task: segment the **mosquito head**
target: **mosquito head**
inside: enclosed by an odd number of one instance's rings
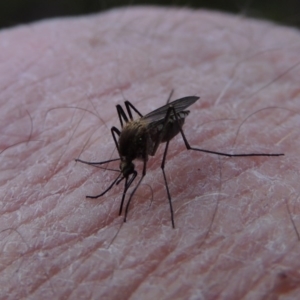
[[[120,167],[121,172],[125,178],[128,178],[129,175],[135,172],[135,167],[133,163],[132,162],[132,161],[125,160],[121,160]]]

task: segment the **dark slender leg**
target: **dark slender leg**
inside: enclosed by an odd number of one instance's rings
[[[170,101],[173,95],[174,91],[174,89],[172,89],[170,93],[166,103],[168,104]]]
[[[120,173],[118,176],[105,191],[98,195],[94,196],[86,196],[86,198],[95,199],[96,199],[102,196],[108,192],[115,184],[119,178],[122,174]]]
[[[121,202],[119,211],[119,215],[121,215],[123,207],[124,202],[127,192],[128,188],[130,187],[132,183],[135,179],[137,175],[137,173],[135,170],[134,173],[133,172],[132,176],[129,180],[128,182],[128,178],[126,178],[124,186],[124,189]]]
[[[120,160],[120,158],[115,158],[117,159],[111,159],[106,161],[98,162],[90,162],[84,161],[80,159],[75,159],[76,162],[84,163],[85,164],[94,166],[96,165],[100,165],[105,164],[111,162]]]
[[[170,116],[174,109],[172,106],[170,106],[167,111],[164,121],[162,130],[161,131],[160,135],[155,142],[152,153],[151,155],[154,156],[157,150],[160,143],[161,143],[162,139],[166,132],[166,129],[170,119]]]
[[[148,161],[144,160],[143,165],[143,170],[142,175],[139,181],[130,195],[130,196],[127,203],[125,211],[124,222],[126,222],[127,217],[130,203],[136,191],[143,179],[146,174],[146,170],[147,162]]]
[[[170,108],[172,109],[175,117],[178,123],[179,128],[187,150],[191,150],[203,152],[212,154],[230,157],[238,157],[257,156],[282,156],[285,154],[283,153],[274,153],[276,154],[270,153],[246,153],[232,154],[220,152],[212,151],[204,149],[192,147],[189,144],[186,138],[182,128],[179,124],[179,122],[178,117],[174,108],[174,107],[171,106]]]
[[[122,198],[120,205],[119,212],[119,216],[121,215],[123,207],[124,201],[127,191],[127,186],[128,178],[125,179],[125,180],[123,193]]]
[[[162,162],[161,167],[163,174],[165,184],[167,192],[169,204],[170,206],[171,217],[172,227],[175,228],[174,216],[172,204],[171,197],[167,181],[166,176],[164,169],[166,158],[167,153],[169,144],[169,141],[166,142],[166,146],[165,148]],[[172,106],[170,106],[167,111],[164,121],[163,129],[162,129],[160,137],[157,140],[154,146],[154,151],[153,155],[155,153],[158,147],[161,142],[162,136],[166,135],[165,134],[166,129],[169,122],[171,113],[175,110],[174,109]],[[173,90],[172,91],[169,98],[172,96]]]
[[[213,151],[192,147],[190,146],[180,125],[176,111],[171,105],[167,112],[164,122],[164,126],[162,130],[162,135],[163,135],[167,124],[168,124],[171,113],[175,116],[179,128],[187,150],[191,150],[203,152],[212,154],[225,156],[230,157],[237,157],[258,156],[281,156],[285,154],[281,153],[277,154],[265,153],[249,153],[235,154],[231,154]],[[171,197],[167,181],[166,175],[164,170],[166,159],[169,143],[169,141],[166,142],[166,146],[165,148],[162,162],[161,167],[163,174],[169,202],[171,215],[172,227],[175,228],[174,215],[172,204]],[[160,139],[158,139],[157,144],[161,143],[160,142]],[[156,148],[156,144],[154,148],[155,150]]]
[[[167,192],[170,208],[171,217],[172,227],[175,228],[174,216],[172,204],[171,197],[169,190],[169,189],[165,173],[164,169],[165,165],[166,157],[168,149],[169,141],[168,142],[167,140],[166,145],[164,152],[163,159],[161,165],[161,167],[163,174],[164,179]]]
[[[94,196],[86,196],[86,198],[96,199],[102,196],[110,190],[115,184],[118,180],[122,174],[120,173],[118,176],[105,191],[98,195]],[[120,158],[118,159],[113,159],[101,162],[88,162],[78,159],[76,159],[74,160],[88,165],[100,165],[114,161],[120,160]],[[112,127],[111,130],[112,135],[115,142],[116,147],[118,151],[119,152],[117,139],[115,135],[115,134],[120,135],[120,131],[115,127]]]
[[[132,117],[131,109],[133,109],[140,117],[144,117],[143,116],[128,100],[126,102],[125,100],[125,105],[129,116],[132,121],[133,119],[133,115]]]
[[[111,129],[111,133],[113,137],[115,144],[116,147],[119,155],[120,157],[119,148],[118,141],[116,135],[119,136],[120,136],[121,133],[120,130],[113,126]]]
[[[124,125],[123,123],[123,118],[124,120],[124,122],[127,123],[128,123],[129,120],[128,119],[121,105],[117,105],[116,107],[119,119],[121,126],[122,129]]]

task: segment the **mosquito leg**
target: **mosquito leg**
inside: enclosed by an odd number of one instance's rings
[[[120,205],[119,212],[119,216],[121,215],[123,207],[124,201],[127,191],[127,186],[128,178],[126,178],[125,181],[124,185],[124,189],[121,202]]]
[[[127,203],[125,211],[124,222],[126,222],[127,217],[130,203],[135,193],[143,179],[146,174],[146,170],[147,162],[148,161],[144,160],[143,165],[143,170],[142,175],[140,179],[134,189],[131,193]]]
[[[94,196],[86,196],[86,198],[95,199],[96,199],[102,196],[108,192],[115,184],[119,178],[122,174],[120,173],[118,176],[105,191],[98,195]]]
[[[125,105],[129,116],[132,121],[133,119],[133,118],[131,110],[132,109],[141,117],[143,117],[143,115],[136,109],[134,105],[133,105],[127,100],[126,102],[125,100]]]
[[[127,192],[128,188],[130,187],[132,183],[135,179],[137,175],[137,173],[135,170],[132,176],[128,182],[128,178],[126,178],[124,186],[124,189],[121,202],[119,212],[119,216],[121,215],[123,207],[124,202]]]
[[[123,119],[125,123],[129,123],[127,122],[129,121],[124,110],[121,105],[117,105],[116,107],[119,119],[121,126],[122,129],[124,125],[123,123]]]
[[[121,133],[120,130],[113,126],[111,129],[111,133],[113,137],[117,150],[119,154],[120,157],[119,148],[118,141],[116,135],[119,136],[120,136]]]
[[[153,148],[151,155],[154,156],[158,148],[158,147],[166,133],[166,129],[168,124],[170,120],[171,113],[173,112],[174,108],[171,106],[170,106],[167,111],[165,118],[164,117],[163,127],[160,134],[156,140],[154,145]]]
[[[174,216],[171,198],[165,172],[164,169],[166,158],[167,153],[169,144],[169,139],[168,141],[167,139],[162,162],[161,167],[163,174],[165,184],[168,196],[169,203],[170,207],[171,217],[172,227],[175,228]],[[167,111],[164,121],[162,130],[160,135],[156,141],[155,146],[154,144],[152,155],[154,155],[158,147],[162,140],[163,136],[165,136],[167,128],[167,126],[169,123],[171,114],[174,110],[175,109],[171,106],[170,106]],[[173,90],[172,90],[169,98],[171,98],[172,94],[173,94]]]
[[[161,167],[163,174],[164,179],[167,192],[170,208],[171,217],[172,227],[175,228],[174,216],[172,204],[171,197],[168,185],[164,168],[165,167],[165,163],[168,149],[169,144],[169,140],[168,142],[167,140],[166,145],[164,152],[163,159],[161,165]]]
[[[174,89],[172,89],[170,93],[166,103],[168,104],[170,101],[173,95],[174,91]]]
[[[187,150],[191,150],[203,152],[212,154],[230,157],[240,157],[259,156],[282,156],[285,154],[283,153],[244,153],[232,154],[220,152],[212,151],[204,149],[199,148],[191,147],[186,138],[182,128],[180,125],[177,114],[173,106],[169,108],[172,109],[172,110],[178,124],[179,129],[185,144]]]
[[[75,159],[76,162],[84,163],[85,164],[94,166],[98,166],[115,161],[121,160],[119,159],[121,158],[117,158],[113,159],[110,159],[105,161],[99,162],[90,162],[79,159]],[[119,151],[117,137],[114,135],[120,135],[120,131],[115,127],[112,127],[111,129],[111,133],[113,137],[116,147],[119,153]]]
[[[92,162],[84,161],[80,159],[75,159],[76,162],[84,163],[85,164],[94,166],[95,165],[100,165],[108,163],[113,161],[117,161],[121,159],[119,158],[115,158],[117,159],[111,159],[106,161],[98,162]]]

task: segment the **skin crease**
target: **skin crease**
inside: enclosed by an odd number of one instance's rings
[[[131,8],[117,10],[89,17],[48,21],[2,31],[0,35],[1,139],[1,177],[0,298],[63,299],[295,299],[300,289],[300,240],[296,229],[300,230],[300,192],[299,131],[300,119],[299,60],[300,36],[297,30],[255,20],[218,13],[180,9]],[[96,200],[85,199],[85,195],[97,195],[107,187],[118,174],[73,162],[75,158],[91,161],[101,161],[117,157],[110,131],[111,125],[120,128],[115,106],[128,98],[143,115],[165,104],[171,89],[175,90],[172,100],[189,95],[202,97],[190,109],[184,128],[187,138],[192,146],[230,153],[260,152],[269,153],[285,153],[285,157],[228,158],[196,152],[186,151],[180,135],[172,140],[167,157],[166,172],[175,213],[175,229],[172,230],[166,192],[160,167],[163,146],[148,163],[147,174],[131,203],[127,223],[117,216],[123,185],[115,187],[103,197]],[[118,163],[111,163],[109,167],[118,169]],[[142,163],[136,163],[138,171]]]

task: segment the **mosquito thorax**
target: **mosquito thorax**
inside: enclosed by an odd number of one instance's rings
[[[132,161],[135,159],[145,159],[145,152],[147,133],[147,128],[145,124],[140,119],[135,121],[131,121],[126,124],[121,132],[118,143],[119,145],[120,156],[126,158],[123,160]]]

